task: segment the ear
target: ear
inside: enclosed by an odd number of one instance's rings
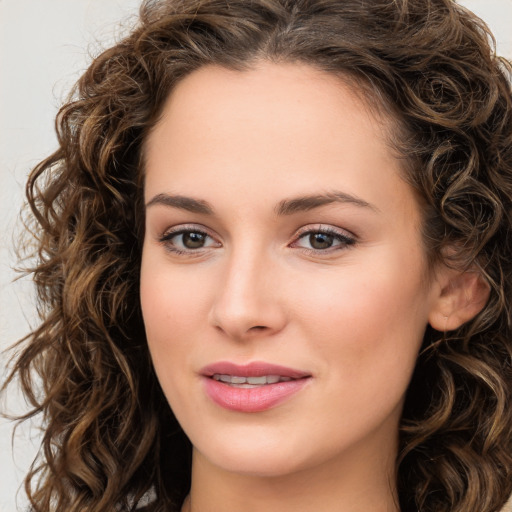
[[[490,287],[477,270],[470,270],[462,272],[446,267],[438,273],[436,281],[438,285],[435,298],[429,316],[429,323],[434,329],[444,332],[456,329],[476,316],[484,307],[489,297]]]

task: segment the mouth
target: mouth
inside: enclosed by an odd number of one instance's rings
[[[227,410],[239,412],[260,412],[277,406],[291,398],[303,388],[307,382],[311,380],[312,375],[306,372],[282,366],[261,362],[254,362],[247,365],[238,365],[228,362],[219,362],[206,367],[201,371],[207,396],[217,405]]]

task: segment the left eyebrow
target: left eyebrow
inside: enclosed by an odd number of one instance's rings
[[[362,208],[366,208],[379,213],[379,209],[375,206],[362,199],[347,193],[339,191],[332,191],[324,194],[319,194],[288,199],[279,202],[275,209],[278,216],[292,215],[299,212],[311,210],[329,204],[336,203],[351,204]]]

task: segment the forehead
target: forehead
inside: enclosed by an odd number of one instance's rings
[[[258,194],[277,203],[283,196],[298,195],[335,188],[354,195],[366,194],[365,201],[377,203],[389,193],[388,200],[410,200],[413,196],[408,186],[399,177],[400,163],[387,142],[393,121],[370,108],[364,97],[344,80],[306,65],[290,64],[275,64],[262,62],[249,71],[233,71],[213,66],[204,67],[192,73],[179,83],[168,99],[160,120],[146,141],[146,199],[164,191],[188,195],[193,191],[205,198],[224,191],[226,200],[235,201],[233,193],[249,197]]]
[[[332,128],[340,114],[355,127],[360,126],[363,119],[372,126],[379,138],[388,139],[396,121],[384,113],[386,109],[369,92],[368,85],[357,82],[355,77],[334,75],[305,64],[275,63],[260,61],[249,70],[237,71],[213,65],[205,66],[193,72],[180,81],[171,93],[163,109],[161,118],[154,131],[162,132],[162,123],[167,126],[166,130],[169,134],[174,126],[179,125],[179,130],[174,130],[173,136],[186,135],[204,127],[212,137],[216,132],[219,137],[236,122],[249,128],[263,121],[267,126],[266,134],[281,135],[280,140],[307,135],[305,131],[321,133]],[[159,137],[150,136],[145,147],[151,148]],[[264,142],[263,137],[258,141],[256,135],[262,136],[266,133],[252,133],[253,142]],[[344,142],[337,136],[337,144]]]

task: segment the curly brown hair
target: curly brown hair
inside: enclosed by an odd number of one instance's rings
[[[403,411],[397,467],[400,505],[403,512],[495,512],[501,508],[512,491],[512,100],[509,62],[496,56],[492,36],[480,19],[451,0],[149,0],[142,4],[139,22],[130,35],[94,60],[59,113],[56,124],[60,148],[31,172],[27,187],[32,233],[37,239],[37,262],[31,270],[38,292],[41,325],[19,344],[10,381],[17,375],[33,408],[25,417],[42,414],[44,427],[42,449],[25,481],[33,511],[133,511],[150,492],[156,497],[144,509],[151,512],[178,510],[190,486],[190,444],[175,419],[159,387],[148,355],[138,293],[144,214],[142,202],[144,141],[158,120],[165,100],[179,80],[207,63],[238,70],[248,69],[256,59],[304,63],[345,78],[394,119],[397,129],[393,143],[403,156],[406,179],[415,189],[423,209],[423,236],[430,263],[443,261],[464,270],[476,268],[490,285],[490,298],[482,313],[456,331],[440,333],[428,327]]]

